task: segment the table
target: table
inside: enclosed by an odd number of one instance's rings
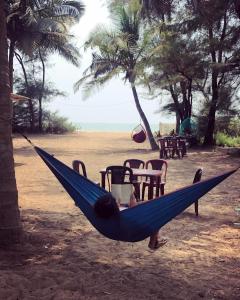
[[[148,199],[152,199],[153,197],[153,192],[154,182],[156,186],[156,197],[158,197],[160,188],[161,188],[161,193],[163,196],[164,192],[164,185],[161,185],[161,178],[162,172],[161,170],[143,169],[138,169],[132,168],[133,174],[135,176],[148,176],[150,179],[150,186],[153,188],[149,188],[148,191]],[[100,169],[101,179],[101,185],[105,190],[105,185],[106,169],[102,169],[101,171]]]
[[[165,158],[170,158],[170,157],[174,158],[175,153],[178,157],[178,158],[182,158],[185,154],[186,156],[186,139],[182,137],[178,136],[168,136],[166,137],[162,137],[158,139],[159,144],[160,148],[160,159]]]

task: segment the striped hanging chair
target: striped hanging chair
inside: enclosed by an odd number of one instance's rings
[[[133,129],[131,137],[134,142],[138,143],[142,143],[146,140],[147,134],[145,128],[140,124]]]

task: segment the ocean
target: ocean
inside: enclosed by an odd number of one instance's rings
[[[130,132],[139,124],[127,123],[74,123],[75,126],[81,131],[88,131],[107,132]],[[153,132],[159,130],[159,124],[150,124],[150,126]]]

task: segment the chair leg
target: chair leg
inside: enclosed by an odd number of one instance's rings
[[[138,183],[134,183],[135,192],[136,200],[139,201],[140,201],[140,184]]]
[[[142,201],[144,201],[145,191],[145,187],[146,187],[143,183],[142,192]]]
[[[197,200],[194,204],[195,208],[195,213],[197,217],[198,215],[198,202]]]
[[[163,155],[164,155],[163,150],[160,150],[160,159],[164,158]]]
[[[160,191],[161,195],[164,195],[164,184],[160,184]]]
[[[182,157],[181,158],[181,154],[180,150],[176,150],[177,152],[178,158],[181,159]]]

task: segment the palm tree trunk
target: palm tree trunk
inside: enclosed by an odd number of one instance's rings
[[[7,35],[6,26],[6,18],[4,9],[5,5],[5,0],[0,0],[0,78],[0,109],[1,113],[0,124],[0,158],[1,156],[0,163],[0,245],[13,243],[20,239],[21,235],[20,215],[18,205],[18,195],[15,177],[13,153],[13,148],[11,135],[12,131],[12,103],[10,100],[10,90],[9,75],[8,54]]]
[[[134,83],[131,83],[131,86],[135,102],[137,109],[142,120],[144,124],[148,137],[150,145],[152,150],[158,150],[159,148],[154,138],[148,121],[140,105],[140,104],[137,92]]]

